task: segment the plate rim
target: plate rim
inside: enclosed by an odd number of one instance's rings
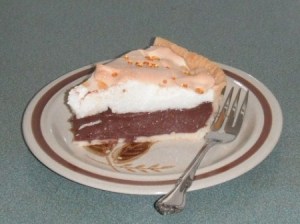
[[[120,193],[133,194],[158,194],[165,193],[175,182],[175,180],[153,181],[125,180],[112,178],[97,174],[92,174],[88,171],[83,170],[79,167],[64,160],[52,151],[45,152],[44,145],[40,141],[43,139],[42,132],[36,132],[36,128],[39,128],[41,115],[44,108],[38,107],[42,97],[51,99],[51,94],[55,94],[61,88],[58,84],[65,86],[69,83],[87,75],[91,74],[95,66],[91,64],[67,73],[49,83],[36,93],[27,106],[23,118],[22,126],[24,138],[30,150],[39,161],[58,174],[76,182],[85,185],[99,189]],[[218,63],[226,72],[231,77],[235,80],[242,82],[246,82],[251,85],[252,90],[254,90],[264,102],[267,107],[263,112],[268,114],[267,121],[265,119],[267,114],[264,114],[264,123],[269,123],[266,130],[262,130],[267,136],[262,137],[264,141],[260,142],[261,146],[251,150],[247,150],[246,155],[243,154],[244,157],[233,161],[234,164],[201,174],[196,175],[195,180],[192,186],[189,190],[195,190],[216,185],[230,180],[236,178],[252,169],[263,161],[272,151],[279,139],[282,130],[283,120],[281,108],[277,100],[270,90],[262,83],[251,75],[243,71],[224,64]],[[246,162],[257,153],[262,146],[267,147],[263,152],[265,153],[258,158],[255,158],[256,162],[249,164],[238,171],[234,173],[230,173],[232,166],[235,168]],[[274,129],[274,116],[277,116],[276,125],[277,129]],[[40,113],[39,122],[33,118]],[[204,179],[209,180],[208,182],[202,181],[199,185],[199,181]],[[272,135],[272,141],[265,141]],[[97,180],[92,182],[90,177]],[[44,106],[48,103],[44,101]],[[153,187],[157,188],[155,191]]]

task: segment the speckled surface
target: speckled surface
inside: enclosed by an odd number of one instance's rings
[[[253,1],[116,1],[8,1],[0,0],[0,22],[1,32],[0,39],[1,75],[0,90],[1,114],[0,181],[0,223],[169,223],[300,223],[300,150],[299,146],[300,126],[300,99],[299,95],[300,75],[300,0],[281,1],[277,0]],[[217,186],[189,193],[187,208],[183,213],[170,216],[161,216],[152,208],[157,196],[136,196],[107,192],[95,189],[70,181],[48,169],[33,156],[23,140],[21,129],[22,116],[27,104],[37,91],[51,81],[65,73],[88,64],[117,56],[128,50],[146,46],[151,38],[158,35],[165,37],[216,60],[248,72],[264,83],[275,95],[282,107],[284,119],[282,136],[270,156],[255,168],[241,177]]]

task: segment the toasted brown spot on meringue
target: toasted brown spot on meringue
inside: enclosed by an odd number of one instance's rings
[[[111,75],[113,76],[111,77],[117,77],[118,75],[118,73],[117,72],[113,72]]]
[[[88,87],[89,86],[89,82],[87,81],[86,81],[83,83],[81,84],[85,87]]]
[[[143,67],[143,63],[141,62],[135,62],[135,65],[138,67]]]
[[[157,56],[151,55],[153,56],[148,55],[144,57],[147,58],[145,59],[152,61],[156,60],[160,60],[161,59]]]
[[[187,88],[188,88],[188,84],[184,83],[183,82],[182,87]]]
[[[97,82],[99,88],[101,89],[105,89],[108,88],[108,85],[104,82],[100,80]]]
[[[198,94],[203,94],[204,92],[204,90],[202,88],[198,87],[196,89],[195,87],[195,92],[200,93]]]

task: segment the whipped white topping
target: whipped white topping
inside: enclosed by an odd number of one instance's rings
[[[106,64],[98,64],[95,71],[87,81],[80,85],[75,87],[69,92],[68,103],[75,114],[77,118],[81,118],[103,112],[110,108],[115,113],[144,112],[151,112],[159,110],[192,108],[204,102],[212,102],[214,98],[214,92],[212,88],[215,81],[206,70],[200,68],[192,74],[186,64],[184,59],[171,51],[169,48],[152,46],[145,50],[136,50],[129,53]]]

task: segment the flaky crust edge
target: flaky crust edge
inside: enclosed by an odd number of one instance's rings
[[[226,86],[227,82],[226,76],[224,72],[216,63],[201,55],[191,51],[172,42],[166,39],[159,37],[155,37],[154,41],[153,42],[153,46],[156,46],[167,47],[180,56],[186,61],[188,67],[192,72],[191,74],[193,75],[193,71],[197,71],[197,68],[202,67],[204,67],[211,74],[215,81],[214,90],[216,95],[215,98],[214,106],[217,106],[221,93],[225,86]]]

